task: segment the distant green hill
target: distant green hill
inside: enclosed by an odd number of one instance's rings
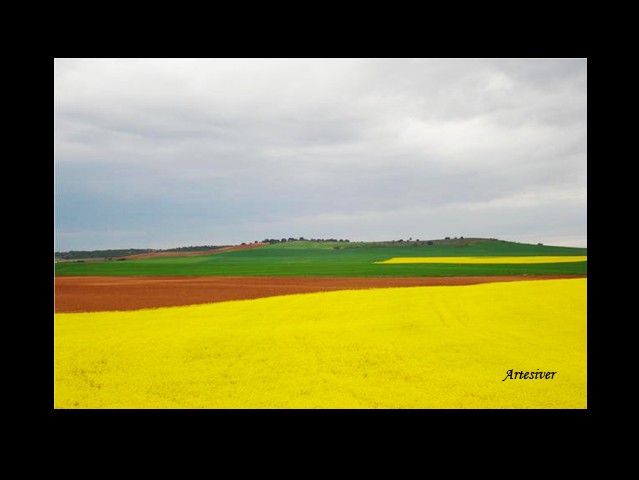
[[[111,249],[103,250],[81,251],[54,252],[54,258],[57,260],[74,260],[97,259],[101,259],[112,258],[136,254],[148,253],[154,251],[150,249],[136,249],[133,248],[129,249]]]
[[[446,239],[440,240],[417,242],[327,242],[293,241],[274,244],[258,248],[207,255],[185,257],[141,259],[113,262],[55,263],[55,275],[119,275],[128,276],[151,275],[242,276],[336,276],[349,277],[444,276],[512,275],[539,274],[587,274],[587,262],[544,264],[493,265],[489,264],[406,264],[380,265],[373,263],[395,257],[422,256],[520,256],[587,255],[587,249],[538,245],[483,239]]]
[[[81,251],[54,252],[54,259],[59,260],[78,260],[99,259],[103,260],[127,256],[131,255],[155,252],[186,252],[210,250],[224,247],[220,246],[211,246],[205,245],[203,246],[197,246],[181,247],[163,250],[145,249],[137,249],[133,248],[127,249],[111,249],[103,250]]]

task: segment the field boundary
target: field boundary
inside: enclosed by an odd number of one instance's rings
[[[276,296],[346,290],[423,286],[456,286],[500,282],[580,278],[586,278],[586,275],[513,275],[509,276],[441,277],[286,277],[242,276],[228,277],[176,276],[170,277],[162,276],[130,277],[98,276],[56,277],[54,313],[65,313],[130,310],[190,305],[262,298]]]

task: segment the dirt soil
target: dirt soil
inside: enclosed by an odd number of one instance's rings
[[[253,244],[241,245],[218,248],[218,249],[196,251],[180,252],[156,252],[137,254],[121,257],[116,257],[119,258],[129,260],[139,259],[156,258],[181,257],[215,254],[232,251],[251,249],[269,245],[268,243],[255,243]]]
[[[150,276],[146,277],[66,276],[55,278],[55,313],[101,311],[130,310],[217,302],[233,300],[252,299],[280,295],[354,289],[418,286],[465,285],[494,282],[566,278],[582,278],[586,275],[529,275],[523,276],[443,277],[401,277],[379,278],[317,277],[226,277]]]

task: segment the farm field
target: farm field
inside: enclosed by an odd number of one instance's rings
[[[397,257],[381,262],[375,262],[378,264],[475,264],[543,264],[562,263],[583,262],[587,261],[587,257],[579,255],[565,256],[543,256],[520,256],[516,257],[500,256],[451,257]]]
[[[461,263],[377,264],[398,257],[475,257],[576,256],[586,256],[586,249],[534,245],[497,241],[487,241],[464,246],[442,245],[423,246],[369,247],[365,245],[322,242],[318,243],[298,241],[214,254],[166,258],[131,259],[123,261],[74,263],[74,262],[55,263],[55,276],[62,276],[285,276],[364,277],[426,277],[449,276],[524,275],[586,275],[588,262],[550,263],[465,264]]]
[[[65,262],[55,264],[54,339],[55,351],[54,408],[586,408],[586,249],[485,241],[464,245],[398,246],[301,241],[227,249],[206,254],[144,254],[127,257],[124,261]],[[557,372],[556,380],[503,380],[508,369]]]
[[[579,275],[528,276],[417,277],[383,277],[379,278],[351,277],[233,277],[226,276],[210,277],[131,276],[127,277],[101,276],[57,277],[55,284],[55,313],[101,311],[116,311],[175,306],[261,298],[281,295],[327,291],[416,286],[449,286],[512,281],[583,277]]]
[[[118,312],[62,313],[55,314],[55,350],[54,407],[60,408],[586,408],[586,278],[507,282],[498,282],[459,286],[427,286],[338,291],[292,295],[191,306]],[[556,372],[553,379],[504,379],[508,370]]]

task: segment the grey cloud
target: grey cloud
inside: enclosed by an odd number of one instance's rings
[[[571,221],[572,216],[586,217],[586,61],[541,59],[172,59],[57,59],[55,65],[55,140],[56,202],[67,210],[56,222],[59,248],[122,247],[123,232],[135,230],[138,246],[167,247],[190,235],[209,239],[204,243],[231,243],[256,240],[259,236],[308,235],[312,232],[286,229],[312,229],[315,236],[344,236],[362,239],[432,236],[467,224],[489,236],[563,239],[586,244],[585,222]],[[509,199],[528,198],[520,208],[548,208],[542,198],[562,198],[559,192],[575,199],[570,205],[556,204],[564,226],[544,220],[544,215],[505,215]],[[132,230],[125,208],[117,215],[106,215],[112,205],[127,205],[137,225]],[[104,235],[88,234],[83,240],[81,228]],[[472,209],[485,203],[496,208]]]

